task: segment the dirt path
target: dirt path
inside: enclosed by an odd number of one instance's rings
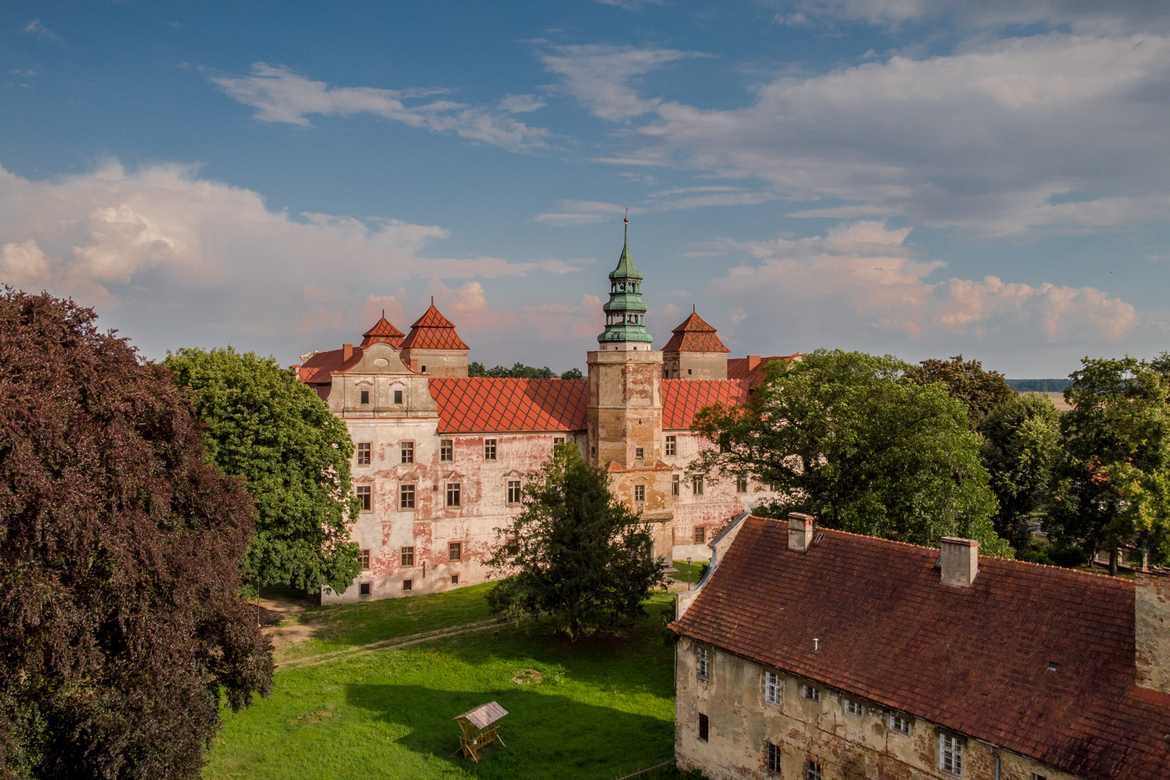
[[[289,669],[302,668],[341,660],[376,651],[395,649],[434,640],[498,627],[501,623],[495,619],[490,619],[460,626],[454,626],[416,634],[403,636],[329,652],[283,662],[276,664],[276,669]]]

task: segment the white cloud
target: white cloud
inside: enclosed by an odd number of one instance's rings
[[[549,133],[546,129],[531,127],[513,118],[513,114],[535,111],[544,104],[532,95],[508,96],[496,107],[473,106],[448,100],[417,101],[447,92],[447,90],[395,90],[366,87],[331,87],[324,82],[311,80],[286,67],[256,63],[248,76],[214,75],[210,80],[231,98],[257,109],[256,119],[267,122],[278,122],[309,126],[309,115],[340,116],[369,113],[416,128],[442,133],[454,133],[462,137],[496,145],[514,151],[544,147]]]
[[[808,350],[817,346],[845,346],[898,353],[964,351],[981,352],[1018,344],[1037,344],[1081,348],[1115,344],[1143,325],[1134,306],[1095,288],[1011,283],[990,275],[978,280],[941,277],[942,262],[919,259],[904,243],[910,228],[890,229],[880,222],[864,221],[843,225],[823,236],[730,244],[752,258],[714,281],[712,287],[717,295],[746,313],[729,334],[733,336],[746,330],[783,334],[786,343],[776,347]]]
[[[63,43],[62,39],[52,30],[45,25],[38,19],[32,19],[22,30],[23,34],[33,35],[43,40],[52,41],[58,43]]]
[[[844,218],[906,216],[914,225],[961,228],[971,236],[1018,237],[1038,228],[1071,231],[1135,225],[1150,219],[1163,221],[1170,190],[1170,152],[1163,130],[1170,122],[1170,38],[1143,33],[1091,36],[1052,34],[966,44],[953,54],[918,60],[898,55],[813,76],[784,74],[756,88],[750,105],[740,109],[710,110],[640,93],[629,77],[670,62],[680,54],[672,50],[595,48],[562,49],[552,70],[565,76],[565,87],[601,118],[620,123],[640,122],[623,136],[640,147],[606,161],[631,164],[672,164],[741,179],[754,176],[772,184],[775,194],[788,199],[835,201],[795,214]],[[1093,193],[1078,204],[1060,202],[1078,191]]]
[[[599,4],[612,6],[626,10],[636,12],[641,12],[644,5],[654,5],[659,6],[666,5],[665,0],[593,0]]]
[[[453,310],[486,322],[478,310],[485,294],[478,281],[541,272],[563,274],[578,271],[583,261],[552,258],[520,263],[497,257],[426,257],[422,253],[449,233],[443,228],[390,219],[361,221],[344,215],[307,214],[298,219],[270,210],[256,192],[200,178],[194,168],[164,164],[129,173],[113,162],[89,174],[42,182],[29,181],[0,168],[0,281],[20,288],[73,296],[84,305],[101,306],[103,317],[121,306],[113,324],[129,332],[148,353],[158,357],[164,349],[197,344],[221,344],[244,333],[270,337],[272,346],[293,355],[305,352],[307,334],[342,331],[345,338],[361,332],[377,318],[366,321],[373,305],[401,316],[406,280],[462,280]]]
[[[965,0],[956,3],[952,0],[797,0],[781,4],[786,10],[777,14],[777,21],[790,24],[811,23],[812,19],[861,21],[884,26],[897,26],[910,22],[936,21],[949,16],[962,25],[988,28],[1039,23],[1054,25],[1070,24],[1076,27],[1115,28],[1122,26],[1133,28],[1147,28],[1170,15],[1170,8],[1160,0],[1113,0],[1106,2],[1094,0]]]

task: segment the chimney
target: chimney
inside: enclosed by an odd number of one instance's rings
[[[1163,569],[1137,573],[1135,579],[1135,637],[1136,683],[1137,687],[1170,695],[1170,570]]]
[[[757,355],[747,355],[747,364],[749,372],[753,370],[760,365],[761,361],[761,356]]]
[[[943,537],[940,541],[941,580],[942,584],[956,587],[967,588],[971,587],[978,573],[978,541],[949,537]]]
[[[807,552],[812,543],[814,526],[814,516],[795,512],[788,515],[789,528],[788,533],[788,549],[802,553]]]
[[[347,361],[352,358],[353,352],[353,345],[348,343],[343,344],[343,361]]]

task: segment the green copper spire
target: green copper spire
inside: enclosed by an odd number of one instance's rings
[[[622,252],[617,266],[609,275],[611,286],[609,301],[603,306],[606,317],[606,329],[598,338],[599,343],[630,342],[652,343],[652,337],[645,331],[645,314],[648,307],[642,302],[640,289],[643,276],[634,266],[628,247],[628,217],[625,217],[625,238]]]

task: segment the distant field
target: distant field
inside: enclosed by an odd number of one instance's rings
[[[224,728],[213,744],[203,776],[209,780],[254,778],[299,780],[372,777],[405,780],[484,778],[527,780],[594,778],[609,780],[673,759],[673,648],[664,641],[663,628],[672,608],[669,595],[657,593],[647,604],[647,616],[628,637],[601,637],[572,645],[553,633],[549,624],[528,621],[475,632],[396,649],[365,652],[317,665],[278,670],[274,695],[237,714],[224,713]],[[444,615],[450,626],[481,618],[482,587],[453,593],[314,610],[305,617],[326,627],[325,635],[288,654],[306,663],[308,651],[330,651],[359,642],[377,641],[439,627]],[[508,747],[493,746],[478,765],[457,755],[459,730],[452,717],[492,700],[507,710],[500,733]],[[646,778],[683,778],[671,767]]]

